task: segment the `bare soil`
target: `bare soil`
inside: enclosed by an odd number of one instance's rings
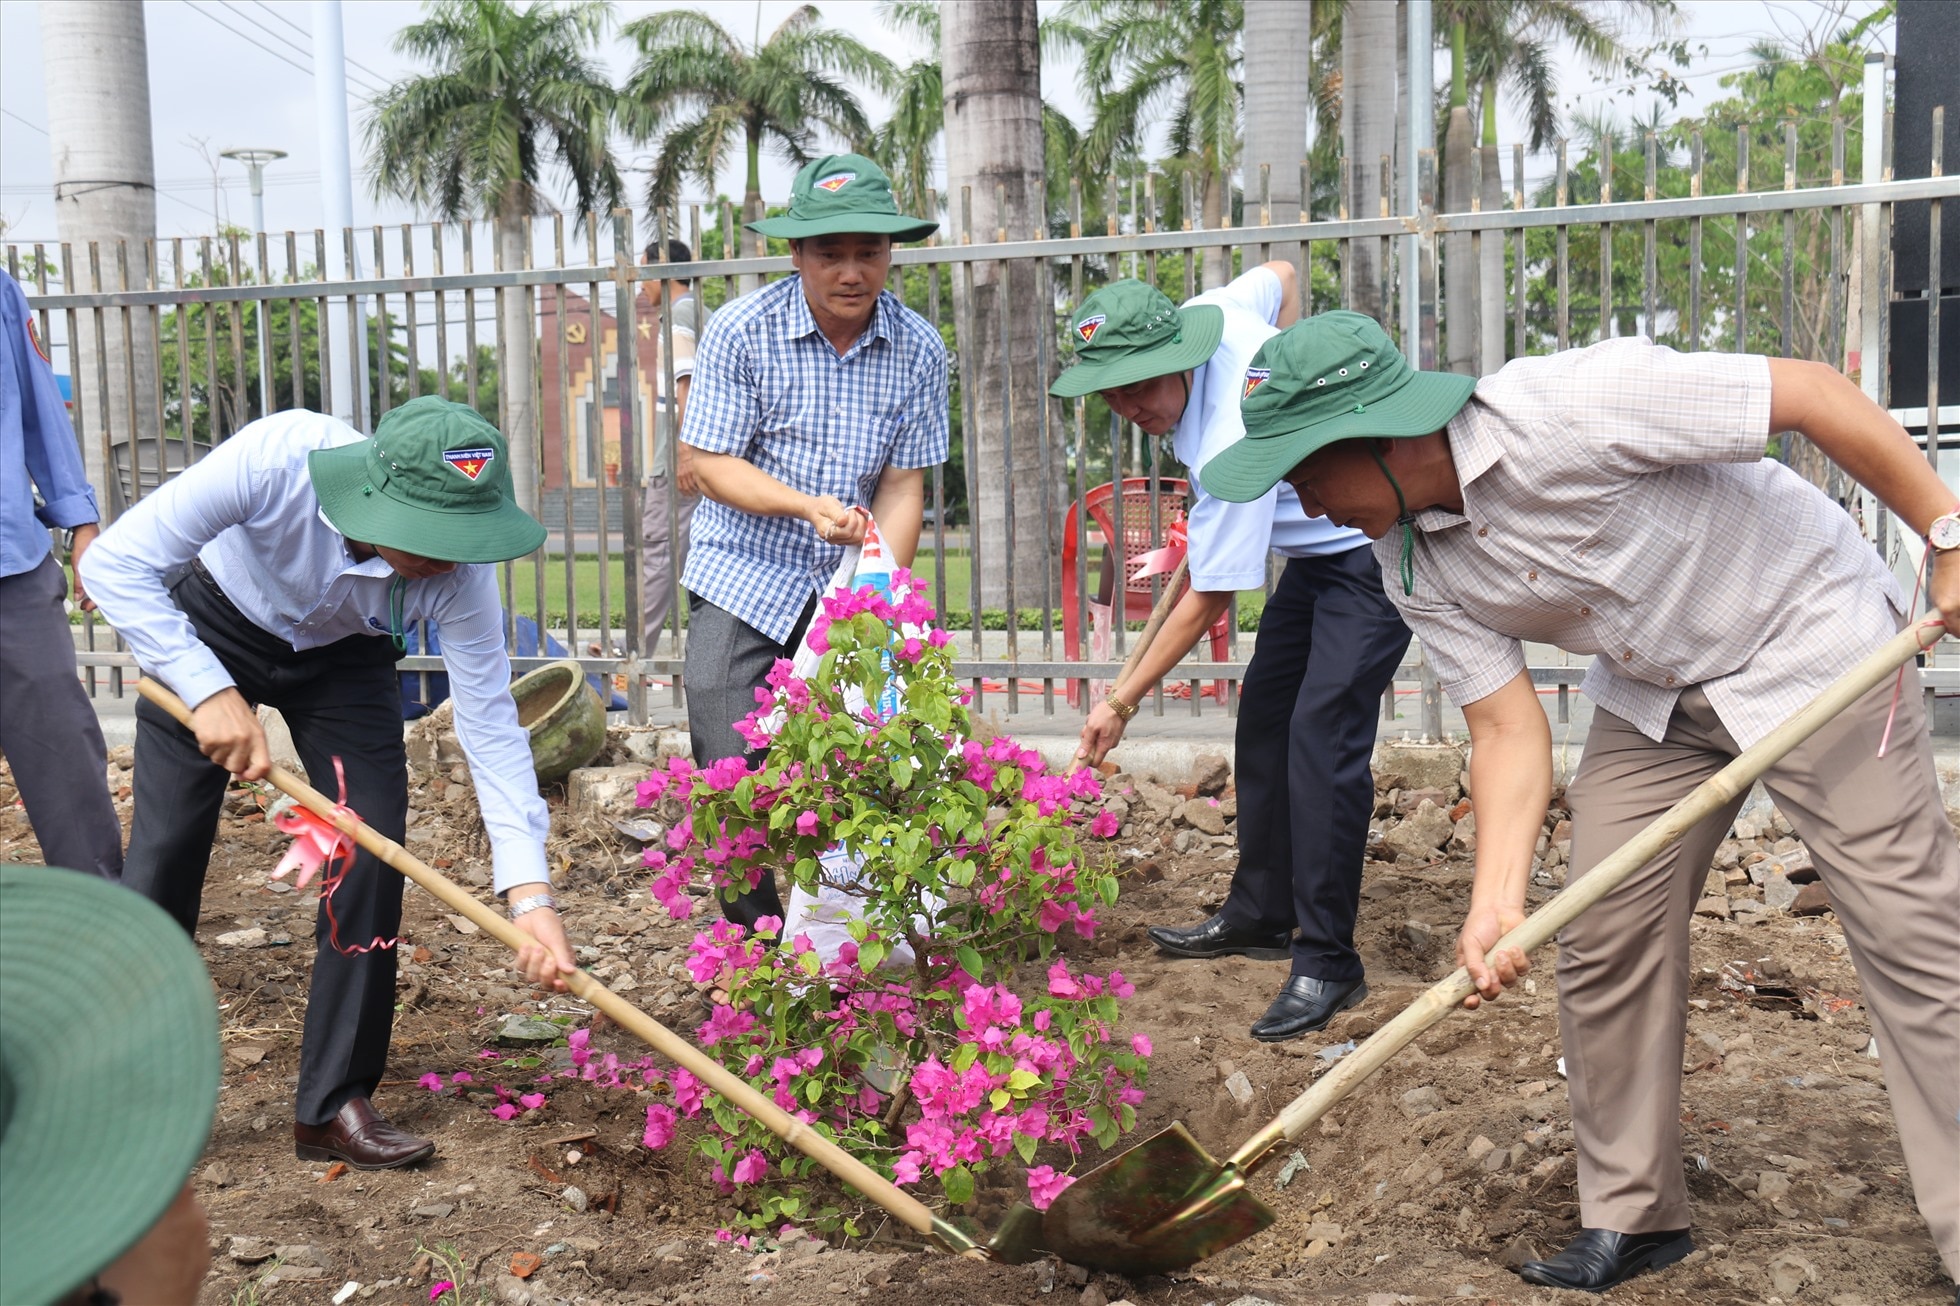
[[[744,1247],[715,1238],[732,1212],[681,1140],[658,1154],[638,1145],[644,1103],[632,1093],[557,1080],[545,1109],[502,1123],[477,1099],[433,1095],[415,1084],[424,1072],[495,1074],[477,1055],[510,1012],[587,1019],[582,1004],[524,988],[493,941],[459,927],[411,885],[400,944],[403,974],[391,1063],[376,1105],[400,1125],[439,1140],[437,1159],[412,1171],[346,1174],[294,1159],[289,1127],[314,915],[309,895],[267,885],[284,842],[247,795],[233,793],[210,864],[199,939],[216,984],[226,1057],[217,1125],[194,1182],[211,1218],[214,1263],[202,1302],[326,1303],[351,1282],[350,1300],[424,1306],[436,1280],[457,1283],[455,1301],[530,1303],[995,1303],[1392,1303],[1457,1299],[1520,1304],[1589,1300],[1523,1285],[1506,1267],[1559,1247],[1578,1225],[1572,1141],[1549,956],[1541,957],[1530,990],[1441,1023],[1303,1140],[1283,1191],[1274,1166],[1253,1181],[1280,1216],[1274,1228],[1179,1275],[1130,1281],[1058,1264],[991,1266],[924,1251],[870,1210],[871,1238],[836,1247],[808,1237]],[[1696,917],[1682,1138],[1699,1249],[1686,1263],[1615,1289],[1608,1302],[1945,1306],[1953,1295],[1914,1207],[1856,979],[1836,919],[1769,914],[1738,921]],[[1367,1035],[1446,973],[1471,874],[1463,859],[1369,864],[1358,935],[1373,995],[1320,1034],[1272,1047],[1246,1034],[1284,978],[1284,963],[1166,960],[1146,940],[1148,923],[1194,921],[1220,899],[1234,859],[1229,841],[1188,835],[1177,853],[1171,828],[1139,815],[1114,843],[1128,868],[1123,896],[1090,949],[1137,983],[1125,1020],[1156,1043],[1138,1138],[1180,1119],[1215,1154],[1228,1152],[1331,1064],[1316,1054]],[[596,817],[572,818],[558,801],[550,856],[573,935],[588,965],[662,1021],[688,1031],[704,1014],[680,964],[696,922],[673,923],[646,897],[636,849]],[[470,787],[459,774],[417,781],[409,847],[488,897],[487,857]],[[4,770],[0,770],[0,860],[33,861],[38,852]],[[976,1203],[976,1220],[991,1223],[1017,1184],[1004,1175]],[[258,927],[275,942],[260,948],[219,947],[218,935]],[[631,1060],[642,1053],[616,1029],[599,1029],[593,1045]],[[1728,963],[1750,966],[1753,994],[1720,983]],[[127,817],[127,750],[109,768]],[[525,1281],[508,1272],[520,1252],[544,1258]],[[1252,1099],[1242,1106],[1225,1081],[1243,1071]]]

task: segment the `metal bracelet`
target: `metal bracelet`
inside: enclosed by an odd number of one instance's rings
[[[523,915],[540,908],[556,908],[555,898],[547,892],[523,897],[511,901],[508,906],[509,917],[514,920]]]

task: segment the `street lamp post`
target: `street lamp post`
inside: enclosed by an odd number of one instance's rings
[[[250,148],[233,148],[221,151],[221,157],[235,160],[245,165],[248,170],[253,207],[253,228],[255,235],[261,239],[260,270],[265,271],[262,239],[265,231],[263,190],[264,166],[287,156],[285,151],[274,149]],[[261,417],[271,412],[271,363],[266,318],[269,302],[261,299],[256,313]],[[296,405],[301,397],[295,396]]]

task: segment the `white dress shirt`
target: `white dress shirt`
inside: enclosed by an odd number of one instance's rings
[[[298,651],[319,647],[353,635],[389,639],[392,569],[379,557],[357,562],[344,538],[322,515],[305,465],[308,452],[361,440],[360,432],[332,417],[290,410],[251,423],[119,517],[84,555],[83,574],[89,593],[134,652],[141,666],[194,707],[235,682],[165,591],[164,576],[198,558],[242,614]],[[549,813],[537,790],[528,741],[508,690],[510,671],[493,565],[463,564],[448,574],[406,583],[402,623],[436,622],[455,705],[455,719],[492,846],[495,889],[550,880],[543,851]]]

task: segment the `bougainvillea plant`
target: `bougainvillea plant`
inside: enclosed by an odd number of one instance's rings
[[[741,732],[768,752],[753,767],[734,757],[700,770],[677,758],[640,785],[641,806],[676,796],[686,815],[647,856],[653,896],[677,919],[692,915],[706,889],[729,896],[774,872],[835,911],[826,947],[768,917],[751,932],[721,919],[695,937],[688,965],[696,981],[727,994],[697,1035],[729,1069],[902,1185],[935,1183],[951,1204],[967,1203],[988,1166],[1017,1156],[1037,1206],[1053,1199],[1088,1139],[1108,1147],[1133,1126],[1151,1045],[1116,1033],[1119,1001],[1134,991],[1119,972],[1084,972],[1062,955],[1059,941],[1092,939],[1099,910],[1115,902],[1118,885],[1098,844],[1116,833],[1113,814],[1089,815],[1100,785],[1093,771],[1049,774],[1038,754],[1002,737],[976,740],[944,632],[931,627],[932,611],[901,570],[889,599],[870,585],[824,598],[807,639],[821,659],[807,678],[778,661]],[[710,1121],[698,1145],[724,1190],[761,1183],[752,1227],[817,1217],[800,1182],[815,1166],[717,1096],[690,1083],[674,1107]],[[646,1143],[661,1146],[675,1136],[676,1108],[649,1106]]]

